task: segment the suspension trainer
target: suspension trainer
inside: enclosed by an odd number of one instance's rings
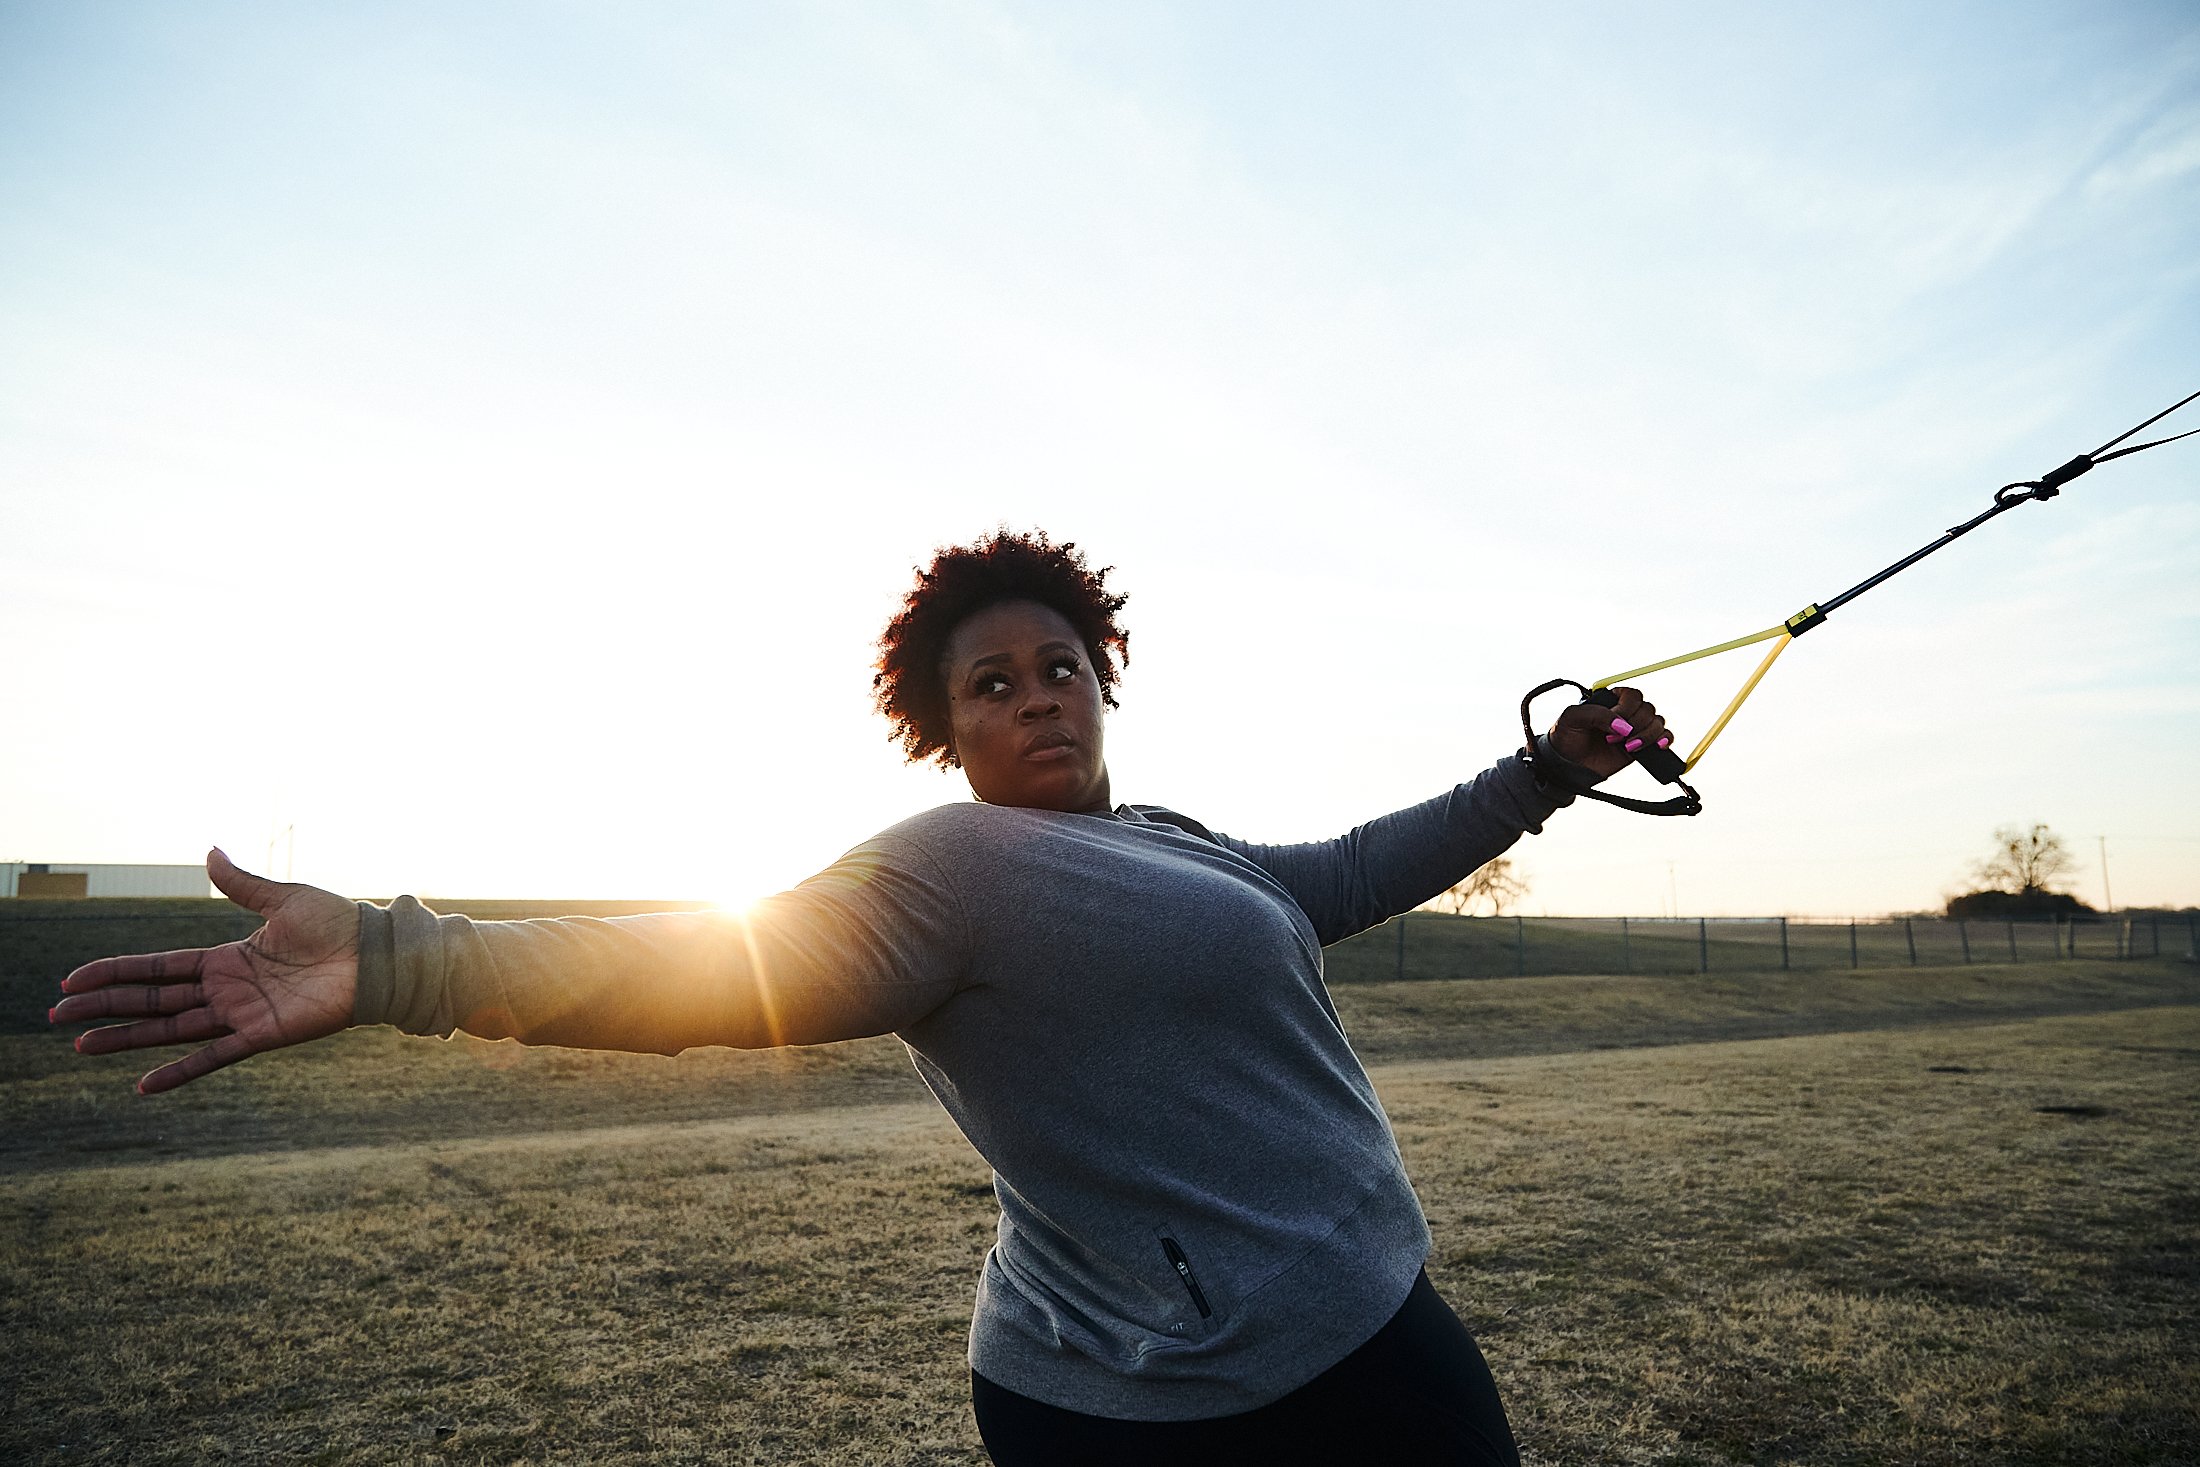
[[[1795,639],[1823,624],[1834,611],[1994,517],[2027,502],[2052,500],[2067,484],[2100,464],[2199,433],[2199,428],[2123,448],[2115,446],[2200,397],[2197,391],[2089,453],[2078,455],[2039,479],[2008,484],[1995,492],[1992,507],[1840,594],[1808,605],[1774,626],[1707,647],[1610,675],[1586,685],[1568,678],[1556,678],[1531,690],[1521,701],[1521,718],[1526,739],[1525,752],[1541,783],[1640,813],[1665,816],[1700,814],[1702,799],[1683,776],[1693,770],[1788,645]],[[1683,794],[1659,802],[1636,800],[1584,787],[1539,757],[1530,708],[1536,698],[1564,686],[1579,690],[1584,701],[1606,707],[1618,704],[1612,686],[1645,675],[1769,640],[1773,645],[1686,759],[1669,747],[1645,747],[1636,758],[1661,783],[1676,786]]]

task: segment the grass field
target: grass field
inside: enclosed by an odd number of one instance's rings
[[[767,1055],[704,1051],[670,1060],[413,1040],[365,1030],[257,1061],[155,1101],[130,1095],[131,1058],[79,1059],[58,1035],[0,1034],[0,1364],[10,1385],[0,1461],[640,1461],[979,1463],[959,1350],[993,1211],[985,1170],[924,1096],[891,1040]],[[1429,1272],[1483,1341],[1530,1461],[1541,1463],[2200,1463],[2200,1168],[2191,1145],[2200,1078],[2200,972],[2163,961],[1703,979],[1556,979],[1351,986],[1337,999],[1387,1101],[1437,1237]]]

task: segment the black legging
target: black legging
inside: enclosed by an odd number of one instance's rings
[[[1131,1421],[1084,1414],[1041,1403],[972,1373],[973,1406],[983,1441],[997,1467],[1164,1467],[1259,1462],[1265,1467],[1362,1461],[1409,1467],[1518,1467],[1519,1455],[1492,1377],[1470,1333],[1422,1273],[1398,1313],[1372,1338],[1323,1374],[1280,1400],[1244,1414],[1182,1422]]]

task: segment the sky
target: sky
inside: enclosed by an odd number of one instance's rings
[[[795,882],[880,827],[968,792],[955,775],[904,766],[869,698],[874,639],[930,551],[1006,525],[1074,541],[1127,593],[1132,655],[1107,737],[1115,793],[1256,840],[1318,839],[1443,790],[1518,747],[1520,695],[1550,677],[1594,678],[1766,626],[1847,587],[2200,385],[2200,14],[2182,0],[1841,5],[986,3],[0,4],[0,608],[10,667],[0,732],[0,860],[185,863],[217,842],[242,862],[357,896],[751,899]],[[1869,914],[1937,908],[2008,824],[2044,821],[2071,842],[2080,897],[2126,904],[2200,904],[2200,778],[2182,745],[2200,723],[2200,438],[2118,462],[2003,517],[1848,607],[1791,648],[1695,773],[1704,815],[1654,820],[1580,802],[1515,849],[1530,914]],[[1745,651],[1641,681],[1689,746],[1754,663]]]

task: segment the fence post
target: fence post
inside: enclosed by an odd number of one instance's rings
[[[1707,918],[1699,917],[1699,974],[1708,974],[1708,953]]]
[[[1788,971],[1790,966],[1788,918],[1784,915],[1779,918],[1782,962],[1782,971]]]
[[[1629,919],[1623,915],[1620,920],[1622,941],[1623,973],[1631,975],[1631,951],[1629,929]]]
[[[1516,976],[1524,977],[1526,973],[1525,954],[1525,935],[1524,916],[1516,914]]]
[[[1912,918],[1904,917],[1904,922],[1906,941],[1908,948],[1909,963],[1913,967],[1917,966],[1917,953],[1914,935],[1914,926]]]
[[[2008,949],[2011,963],[2015,965],[2019,960],[2014,930],[2014,923],[2013,919],[2006,923]]]
[[[1851,952],[1851,960],[1852,972],[1859,967],[1857,921],[1852,917],[1849,924],[1849,944]]]
[[[1967,919],[1958,919],[1958,925],[1964,965],[1969,965],[1972,961],[1970,945],[1968,941]]]
[[[1405,974],[1406,929],[1407,917],[1402,912],[1397,919],[1398,927],[1396,937],[1395,976],[1397,980],[1403,981]]]

